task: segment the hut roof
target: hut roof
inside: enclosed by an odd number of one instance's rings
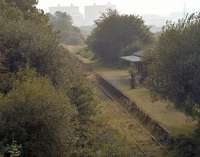
[[[128,56],[124,56],[120,58],[122,59],[129,62],[133,63],[137,62],[141,62],[142,60],[143,55],[144,57],[144,51],[142,50],[141,50],[134,52],[133,55]]]
[[[141,62],[141,57],[136,56],[132,55],[133,56],[124,56],[120,58],[124,60],[132,63],[137,62]]]
[[[144,51],[142,50],[140,50],[133,53],[134,56],[143,57],[144,55]]]

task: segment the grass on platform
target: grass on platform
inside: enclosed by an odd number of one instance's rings
[[[115,102],[111,101],[103,96],[100,96],[102,95],[100,91],[97,91],[96,95],[100,95],[97,100],[98,100],[99,103],[97,107],[98,107],[98,111],[99,111],[95,118],[95,119],[105,123],[111,127],[112,128],[118,131],[126,140],[128,144],[134,147],[136,147],[135,142],[138,141],[147,141],[145,142],[152,141],[153,143],[151,136],[144,134],[142,129],[140,132],[135,128],[134,128],[137,122],[134,116],[133,116],[124,108],[119,104]],[[147,154],[152,154],[152,156],[157,157],[167,157],[168,155],[163,153],[165,152],[162,150],[155,150],[157,149],[155,145],[146,144],[148,145],[143,145],[142,148],[144,150],[149,150],[149,153]]]
[[[158,122],[172,133],[172,135],[176,136],[182,134],[186,135],[190,135],[192,132],[196,127],[197,122],[193,121],[191,117],[187,116],[182,112],[178,111],[171,102],[159,99],[160,100],[154,100],[151,95],[151,92],[147,89],[143,87],[139,87],[135,89],[131,89],[130,87],[129,80],[130,78],[127,70],[114,69],[108,68],[99,68],[97,71],[106,79],[115,86],[121,90],[135,102],[145,113],[149,114],[152,118]]]

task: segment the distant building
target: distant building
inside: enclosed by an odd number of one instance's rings
[[[89,25],[93,25],[95,20],[96,20],[100,17],[102,13],[109,9],[116,9],[116,6],[109,3],[105,4],[107,5],[100,5],[92,4],[94,5],[85,6],[85,12],[84,10],[85,17],[82,15],[79,9],[79,7],[73,5],[69,6],[61,6],[59,5],[54,7],[50,7],[49,10],[50,13],[53,14],[58,11],[63,12],[65,12],[72,17],[73,23],[76,26],[81,26],[85,25],[85,26]]]
[[[67,13],[69,15],[72,17],[73,23],[75,26],[82,26],[84,22],[84,20],[83,16],[80,11],[79,8],[79,7],[73,5],[69,6],[61,6],[59,5],[55,7],[50,7],[49,10],[51,14],[53,14],[58,11]]]
[[[108,3],[105,5],[100,5],[92,4],[94,5],[85,6],[85,25],[93,25],[95,20],[96,20],[100,17],[102,13],[109,9],[116,9],[116,6],[111,4],[112,3]]]

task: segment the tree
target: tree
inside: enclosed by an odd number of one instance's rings
[[[0,111],[1,115],[0,120],[0,140],[7,144],[12,142],[13,138],[17,140],[22,145],[23,149],[23,156],[35,156],[42,157],[46,156],[53,157],[69,156],[75,149],[75,145],[77,138],[76,131],[78,124],[76,120],[76,108],[69,104],[69,100],[62,91],[56,90],[49,80],[43,77],[37,76],[37,73],[31,70],[27,70],[25,71],[21,71],[17,74],[17,78],[14,84],[15,88],[14,88],[6,95],[0,98]]]
[[[49,14],[50,21],[52,25],[54,30],[58,33],[58,36],[61,42],[65,44],[74,44],[72,45],[82,44],[83,42],[83,37],[80,31],[80,29],[74,26],[73,27],[73,22],[71,16],[70,16],[65,13],[61,12],[57,12],[53,15]]]
[[[13,73],[17,72],[19,68],[24,68],[28,65],[30,67],[34,68],[42,75],[48,75],[53,82],[57,76],[60,69],[64,64],[67,65],[66,58],[64,59],[63,57],[67,51],[63,51],[59,45],[56,35],[52,30],[51,26],[49,26],[47,18],[43,13],[37,12],[34,11],[32,15],[28,18],[24,18],[22,11],[1,1],[2,3],[0,14],[0,49],[1,55],[4,59],[0,61],[2,66],[7,69],[8,72]],[[57,75],[53,74],[57,73]]]
[[[131,15],[119,15],[117,11],[115,9],[114,11],[110,10],[108,12],[104,13],[100,19],[96,21],[96,27],[93,31],[91,36],[88,39],[88,45],[90,48],[95,54],[99,58],[106,63],[108,63],[112,64],[113,62],[117,62],[123,54],[123,49],[131,44],[135,43],[139,41],[142,43],[145,43],[150,41],[151,35],[147,26],[145,26],[144,21],[139,16]]]
[[[65,13],[57,11],[54,15],[51,15],[50,13],[50,19],[53,24],[55,30],[58,31],[70,31],[72,28],[72,19],[70,15],[68,15]]]
[[[187,17],[176,24],[172,23],[167,24],[164,29],[154,50],[154,59],[150,67],[149,74],[150,72],[150,86],[153,91],[174,102],[178,108],[182,109],[186,112],[196,116],[200,113],[196,112],[199,110],[200,100],[199,96],[200,90],[200,56],[200,48],[199,44],[200,40],[200,21],[199,14],[193,14]]]
[[[11,145],[10,146],[8,145],[7,149],[4,154],[4,156],[5,156],[8,157],[6,156],[17,157],[21,157],[22,154],[21,149],[21,145],[19,145],[18,146],[17,141],[13,140]]]
[[[23,11],[26,12],[31,10],[34,9],[38,2],[38,0],[5,0],[7,3],[17,7]]]
[[[155,46],[145,59],[150,63],[148,71],[149,75],[149,86],[152,91],[153,92],[171,101],[175,104],[177,108],[192,116],[199,121],[200,119],[200,99],[199,97],[200,89],[200,29],[200,13],[188,15],[183,19],[178,21],[178,23],[174,23],[168,22],[164,28]],[[197,157],[199,156],[200,148],[199,150],[200,138],[200,124],[199,122],[198,127],[191,137],[187,137],[183,136],[177,138],[174,142],[173,149],[175,153],[175,156],[190,157],[190,156]]]

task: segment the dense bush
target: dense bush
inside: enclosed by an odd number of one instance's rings
[[[35,156],[42,157],[47,156],[51,157],[56,157],[70,156],[74,148],[77,138],[76,131],[78,123],[76,119],[77,115],[76,109],[70,103],[68,98],[64,95],[62,91],[56,90],[49,80],[43,77],[38,77],[34,71],[27,71],[25,72],[21,72],[17,74],[17,79],[14,83],[14,87],[7,95],[0,97],[0,111],[1,115],[0,120],[0,140],[5,144],[11,143],[13,139],[17,140],[21,144],[22,144],[24,156]]]
[[[200,91],[200,67],[200,47],[199,43],[200,39],[199,37],[200,31],[200,22],[199,15],[192,14],[191,16],[186,17],[186,19],[180,21],[176,24],[170,23],[165,27],[154,50],[153,56],[153,60],[152,64],[149,69],[150,79],[150,86],[152,90],[158,93],[164,97],[174,102],[180,108],[191,114],[198,111],[200,103],[199,95]]]
[[[150,63],[148,71],[149,75],[149,86],[152,91],[153,92],[162,96],[163,98],[168,99],[174,103],[178,109],[184,111],[188,114],[192,115],[195,119],[199,121],[200,116],[199,112],[200,106],[200,96],[199,98],[200,90],[200,31],[200,14],[193,14],[181,20],[177,23],[168,23],[164,28],[160,36],[159,37],[158,41],[145,59]],[[198,128],[196,132],[191,137],[187,137],[183,136],[176,139],[173,148],[175,156],[190,157],[192,156],[195,157],[199,156],[199,143],[200,145],[199,137],[200,133],[199,130],[200,126],[198,123]]]
[[[83,41],[84,39],[79,28],[74,26],[73,27],[73,22],[70,16],[65,13],[59,12],[57,12],[53,15],[49,14],[50,22],[52,24],[54,31],[56,31],[58,35],[58,37],[62,43],[72,45],[78,45],[83,44]]]
[[[14,6],[15,6],[19,7],[22,11],[26,11],[27,12],[29,10],[31,10],[35,8],[32,6],[36,6],[37,2],[37,0],[5,0],[6,2]]]

